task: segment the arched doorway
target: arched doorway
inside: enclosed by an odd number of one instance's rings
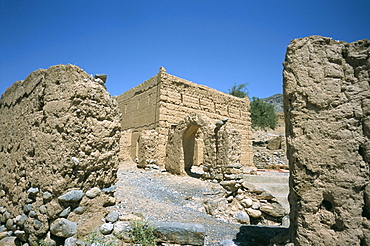
[[[182,144],[184,159],[184,164],[185,172],[189,174],[192,174],[192,169],[193,165],[199,165],[199,161],[201,156],[204,154],[199,152],[203,152],[203,148],[198,148],[202,146],[201,142],[203,142],[203,139],[199,139],[201,134],[198,133],[202,130],[200,130],[199,126],[195,125],[191,125],[184,131],[182,139]]]
[[[193,176],[192,167],[201,163],[213,163],[209,158],[215,157],[213,143],[213,130],[214,128],[212,123],[206,116],[195,114],[186,115],[178,124],[173,124],[170,129],[166,146],[166,151],[165,166],[168,172],[181,175],[189,175]]]

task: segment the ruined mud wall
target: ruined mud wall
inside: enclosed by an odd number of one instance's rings
[[[157,161],[162,166],[164,162],[168,134],[172,124],[177,124],[187,115],[194,113],[206,115],[214,123],[225,118],[229,118],[228,124],[239,131],[242,136],[242,140],[241,144],[242,148],[241,164],[246,165],[252,165],[251,153],[252,149],[251,144],[251,124],[249,114],[249,103],[248,98],[242,99],[220,92],[205,86],[199,85],[183,79],[168,74],[164,68],[160,68],[159,73],[155,76],[142,84],[126,92],[117,98],[121,110],[125,115],[122,121],[122,126],[124,138],[128,139],[131,143],[130,157],[133,158],[137,155],[136,149],[140,131],[154,129],[158,132]],[[121,153],[122,158],[127,157],[125,153]]]
[[[177,123],[187,115],[193,113],[202,114],[209,118],[214,124],[219,121],[225,118],[229,119],[227,124],[232,128],[236,129],[240,134],[242,138],[241,143],[241,150],[240,163],[245,166],[249,166],[253,165],[252,161],[251,130],[251,124],[249,111],[250,107],[248,98],[239,98],[226,94],[205,86],[196,84],[169,74],[164,72],[157,75],[160,76],[162,81],[161,88],[159,110],[160,115],[159,130],[159,134],[163,136],[162,140],[167,141],[168,130],[173,123]],[[160,148],[164,143],[159,143]]]
[[[24,213],[28,214],[30,207],[33,212],[33,218],[29,217],[30,221],[42,218],[42,232],[38,232],[32,226],[26,230],[27,235],[35,232],[40,238],[48,230],[49,224],[61,208],[55,200],[66,191],[73,188],[84,192],[93,187],[105,188],[110,186],[115,182],[118,163],[119,140],[120,134],[120,113],[115,102],[106,90],[103,81],[93,78],[81,69],[72,65],[58,65],[45,70],[41,69],[32,73],[23,81],[19,81],[12,85],[2,96],[0,103],[0,205],[7,213],[0,220],[8,225],[13,230],[13,218]],[[14,229],[19,228],[14,225]]]
[[[312,36],[306,38],[293,40],[288,47],[284,67],[284,102],[285,108],[287,147],[291,173],[290,181],[291,227],[295,245],[370,245],[370,188],[369,184],[370,136],[370,92],[369,88],[370,80],[370,42],[366,40],[349,43],[342,42],[319,36]]]

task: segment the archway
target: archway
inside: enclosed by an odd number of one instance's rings
[[[197,161],[199,154],[198,145],[196,139],[197,132],[201,130],[200,129],[199,126],[195,125],[191,125],[184,131],[182,139],[182,144],[184,159],[184,166],[185,172],[189,174],[193,174],[191,168],[192,170],[192,166],[198,164]],[[198,139],[199,141],[203,141],[202,139]]]
[[[215,157],[213,142],[213,124],[205,115],[191,114],[186,116],[177,124],[173,124],[169,130],[167,143],[166,146],[166,151],[165,166],[168,172],[181,175],[189,175],[194,176],[191,170],[193,166],[199,164],[199,162],[206,163],[213,163],[213,161],[209,159]]]

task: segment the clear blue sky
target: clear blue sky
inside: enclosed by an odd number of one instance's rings
[[[104,1],[88,0],[50,0],[46,1],[32,0],[0,0],[0,95],[15,81],[25,79],[32,71],[58,64],[75,64],[90,74],[103,73],[108,75],[106,86],[112,95],[118,95],[150,78],[158,72],[159,67],[164,66],[170,74],[226,92],[234,84],[248,83],[249,95],[263,98],[282,92],[282,64],[287,46],[292,39],[313,35],[321,35],[348,42],[364,39],[370,39],[370,0],[313,0],[309,1],[297,0],[288,1],[240,0],[130,0],[108,0]]]

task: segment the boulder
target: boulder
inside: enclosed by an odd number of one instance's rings
[[[74,236],[77,232],[77,223],[75,222],[70,221],[64,218],[59,218],[52,223],[50,227],[50,230],[52,234],[59,237],[66,238]]]
[[[203,245],[205,237],[206,230],[204,226],[200,224],[187,223],[171,222],[158,222],[154,224],[155,230],[155,234],[160,242],[168,242],[180,244],[197,245]]]

